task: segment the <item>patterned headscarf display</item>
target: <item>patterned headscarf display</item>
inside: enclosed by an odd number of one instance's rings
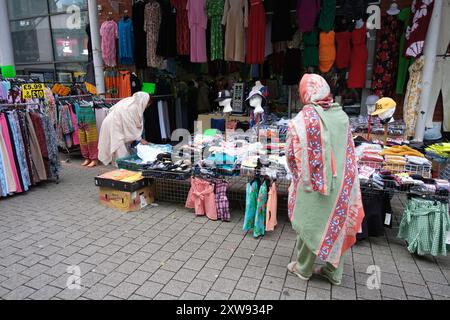
[[[323,107],[329,107],[333,101],[330,87],[324,78],[319,75],[315,74],[305,74],[302,78],[299,85],[299,95],[304,105],[313,104],[320,105]]]

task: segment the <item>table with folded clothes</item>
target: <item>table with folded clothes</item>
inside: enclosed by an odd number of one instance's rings
[[[425,153],[426,157],[432,161],[439,177],[443,179],[450,179],[450,143],[436,143],[425,148]]]

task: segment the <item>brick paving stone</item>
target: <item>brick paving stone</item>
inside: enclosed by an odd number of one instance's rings
[[[139,270],[136,270],[127,278],[124,280],[127,282],[138,285],[142,285],[147,280],[151,277],[151,273]]]
[[[277,291],[281,291],[283,287],[284,283],[284,279],[275,277],[269,276],[266,275],[262,280],[261,285],[262,288],[265,288]]]
[[[16,274],[7,280],[0,284],[5,288],[11,290],[13,290],[21,286],[31,280],[29,279],[31,278]]]
[[[239,280],[244,270],[240,269],[226,266],[221,272],[220,275],[223,279],[224,278],[232,280]]]
[[[261,283],[261,280],[252,278],[245,277],[241,277],[238,282],[236,286],[236,290],[237,289],[250,292],[255,293],[257,292]]]
[[[306,296],[306,292],[288,288],[284,290],[283,290],[281,294],[281,300],[305,300]]]
[[[185,263],[183,267],[189,269],[197,271],[199,271],[203,268],[206,263],[206,261],[198,259],[192,258]]]
[[[50,286],[45,286],[35,292],[28,297],[34,300],[49,300],[54,297],[60,292],[63,291],[59,288],[58,288]]]
[[[330,300],[331,298],[331,294],[330,290],[326,290],[318,288],[310,287],[308,285],[308,288],[306,292],[306,300]]]
[[[438,272],[426,270],[422,270],[421,273],[423,277],[426,282],[431,282],[440,284],[444,284],[449,283],[442,272]]]
[[[350,289],[345,287],[339,286],[333,286],[331,290],[332,294],[332,299],[335,300],[356,300],[356,292],[354,289]]]
[[[228,300],[230,296],[230,294],[225,293],[212,290],[210,291],[209,291],[205,298],[205,300],[216,300],[220,301],[224,300]]]
[[[181,269],[184,264],[184,262],[182,261],[172,259],[168,259],[170,260],[165,261],[161,267],[161,269],[169,271],[176,272]]]
[[[380,290],[373,289],[371,290],[366,287],[368,286],[356,284],[358,285],[356,286],[357,292],[357,298],[362,298],[368,300],[381,300],[381,294]]]
[[[203,300],[205,297],[202,295],[197,294],[189,292],[185,292],[181,295],[180,300]]]
[[[271,290],[264,288],[260,288],[257,293],[255,299],[258,300],[278,300],[280,297],[281,293],[277,291]]]
[[[234,290],[230,298],[230,300],[237,300],[250,301],[255,299],[255,294],[247,291],[244,291],[236,289],[237,290]]]
[[[164,285],[150,281],[147,281],[141,286],[136,290],[135,294],[151,299],[153,299],[161,290],[164,286]]]
[[[383,284],[381,286],[381,293],[383,298],[387,297],[392,299],[401,300],[406,300],[406,297],[405,290],[402,288],[397,287],[389,285]]]
[[[161,291],[163,293],[169,294],[173,296],[177,296],[177,297],[181,296],[189,284],[187,283],[176,280],[170,280]]]
[[[284,279],[288,271],[286,267],[284,267],[273,265],[269,265],[267,268],[265,273],[266,275]]]
[[[261,267],[248,265],[244,270],[243,275],[244,276],[259,279],[263,280],[262,279],[266,270],[266,268],[265,267]]]
[[[237,281],[232,280],[219,277],[214,284],[211,289],[215,291],[231,294],[236,286],[237,282]]]
[[[197,278],[204,280],[213,282],[216,281],[220,274],[220,271],[218,270],[205,267],[199,271],[196,277]]]
[[[213,282],[203,280],[199,279],[194,279],[190,284],[186,290],[187,291],[198,294],[202,295],[206,295],[212,286],[213,284]]]
[[[423,298],[427,299],[431,299],[431,295],[427,287],[426,286],[409,283],[405,283],[404,286],[405,291],[408,296],[408,298],[411,296]]]
[[[2,299],[9,300],[22,300],[29,297],[32,294],[37,290],[35,290],[25,286],[19,286],[10,291],[9,293],[2,297]]]
[[[159,270],[155,272],[150,279],[151,281],[156,282],[163,284],[167,284],[173,277],[175,274],[176,273],[164,270]]]
[[[38,276],[26,283],[26,286],[30,287],[34,289],[38,290],[46,286],[55,280],[55,278],[45,274],[42,274]]]
[[[221,259],[217,258],[212,258],[206,263],[205,267],[218,270],[223,270],[228,262],[228,260]]]
[[[121,283],[130,275],[126,274],[114,271],[114,272],[109,273],[107,276],[100,281],[101,283],[114,287],[118,286]]]
[[[249,262],[249,260],[242,258],[237,257],[233,257],[228,261],[227,266],[238,268],[240,269],[244,269],[247,265]]]
[[[90,289],[85,293],[82,294],[83,297],[94,300],[99,300],[104,299],[113,289],[114,291],[114,287],[100,283]]]
[[[139,287],[139,286],[134,284],[123,282],[113,289],[109,294],[115,297],[117,297],[123,299],[128,299]]]
[[[198,272],[196,271],[184,268],[182,268],[177,272],[173,278],[175,280],[177,280],[182,281],[187,283],[191,283],[196,276],[197,276]]]
[[[434,295],[437,295],[445,297],[450,298],[450,287],[449,285],[445,285],[432,283],[427,283],[430,291],[434,298]]]

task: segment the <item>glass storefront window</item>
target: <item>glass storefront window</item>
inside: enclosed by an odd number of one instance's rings
[[[77,8],[81,10],[86,10],[87,8],[87,0],[48,0],[49,2],[50,12],[53,13],[69,13],[66,11],[70,10],[71,11]]]
[[[13,45],[14,47],[15,59],[17,63],[48,62],[53,61],[51,40],[50,36],[49,19],[46,17],[38,17],[38,18],[19,20],[11,22],[11,30]]]
[[[9,15],[10,19],[14,19],[27,18],[35,16],[46,15],[48,11],[47,4],[47,0],[7,0]]]
[[[88,61],[88,52],[87,47],[88,37],[86,31],[86,24],[88,19],[88,15],[86,11],[75,14],[64,14],[51,16],[51,20],[53,41],[53,46],[55,53],[55,57],[56,61]]]
[[[57,63],[56,66],[56,80],[63,83],[83,82],[86,72],[87,63]]]

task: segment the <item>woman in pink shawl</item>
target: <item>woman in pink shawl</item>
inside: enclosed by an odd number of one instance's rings
[[[131,143],[138,140],[144,144],[148,143],[142,139],[143,125],[143,114],[145,110],[150,104],[150,94],[143,92],[137,92],[131,97],[123,99],[112,107],[102,124],[99,139],[99,151],[98,158],[103,164],[107,165],[112,162],[129,154],[127,144]]]
[[[315,272],[328,279],[332,284],[339,285],[342,278],[344,262],[343,255],[354,244],[364,216],[353,140],[348,117],[340,106],[333,103],[329,86],[321,76],[307,73],[300,82],[299,94],[304,105],[302,111],[290,122],[287,139],[287,160],[293,179],[289,192],[289,215],[292,225],[298,236],[298,259],[288,265],[288,270],[304,280],[308,280],[312,276],[314,264],[317,257],[327,264]]]

